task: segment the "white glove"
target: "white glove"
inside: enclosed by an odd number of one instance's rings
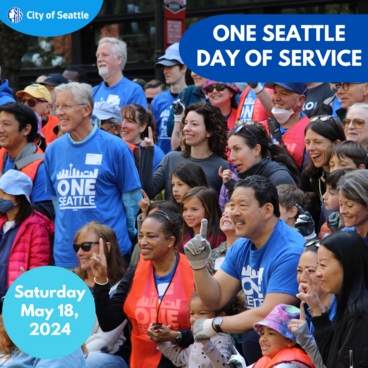
[[[193,326],[193,332],[194,338],[196,342],[207,341],[213,336],[217,333],[213,328],[212,325],[213,319],[200,319],[196,320]]]
[[[245,368],[247,367],[244,359],[239,353],[235,347],[234,345],[229,343],[230,344],[228,344],[232,353],[232,354],[227,364],[230,368]]]
[[[172,105],[173,110],[174,114],[174,121],[177,123],[181,122],[184,115],[185,105],[184,106],[185,96],[185,90],[183,93],[182,100],[179,99],[173,102]]]
[[[208,222],[206,219],[202,219],[201,224],[200,234],[198,234],[192,239],[185,244],[184,248],[185,254],[193,270],[199,270],[205,268],[207,264],[207,260],[211,252],[211,248],[209,243],[206,239],[207,235],[207,228]]]

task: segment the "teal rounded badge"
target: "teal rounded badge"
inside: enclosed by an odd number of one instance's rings
[[[93,297],[87,285],[80,277],[68,270],[58,267],[46,266],[32,269],[26,272],[16,279],[5,295],[3,307],[3,320],[6,331],[13,343],[22,351],[32,356],[43,359],[56,359],[72,353],[82,346],[91,333],[95,320],[95,306]]]

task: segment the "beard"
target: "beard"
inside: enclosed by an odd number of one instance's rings
[[[104,66],[100,67],[98,71],[99,71],[99,75],[104,79],[108,78],[110,76],[109,71],[107,66]]]

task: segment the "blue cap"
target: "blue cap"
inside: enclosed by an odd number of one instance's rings
[[[107,120],[111,118],[115,118],[122,126],[122,115],[121,110],[118,105],[108,102],[96,102],[94,106],[93,113],[96,116],[101,120]]]
[[[43,85],[47,84],[51,85],[58,86],[62,84],[68,84],[69,82],[69,80],[67,79],[59,73],[50,73],[45,80],[41,83],[39,83]]]
[[[30,202],[30,197],[32,190],[33,184],[31,179],[25,174],[17,170],[9,170],[0,178],[0,187],[6,194],[15,195],[25,195],[28,201]]]
[[[306,98],[308,94],[308,88],[307,83],[283,83],[273,82],[271,83],[265,83],[264,87],[273,89],[275,85],[277,85],[291,91],[298,93],[300,95],[304,95]]]
[[[179,64],[184,64],[179,52],[179,43],[174,43],[166,49],[166,53],[157,60],[159,60],[155,65],[155,67],[169,66],[173,66]]]

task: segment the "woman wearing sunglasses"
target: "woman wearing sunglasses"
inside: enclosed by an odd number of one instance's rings
[[[229,165],[226,159],[227,145],[227,136],[228,132],[227,123],[219,108],[209,104],[195,103],[188,106],[184,112],[184,117],[181,124],[181,133],[184,137],[185,141],[185,148],[183,152],[173,151],[165,155],[158,167],[152,175],[153,155],[154,150],[153,143],[153,139],[147,137],[141,145],[140,172],[140,177],[142,185],[142,189],[146,192],[149,198],[153,198],[163,190],[165,190],[165,200],[170,200],[172,193],[172,189],[171,185],[172,181],[171,173],[174,168],[183,163],[191,162],[201,166],[206,175],[209,187],[212,187],[218,193],[220,192],[222,181],[218,174],[218,168],[222,166],[224,169],[228,169]]]
[[[360,144],[368,151],[368,103],[356,103],[349,107],[347,111],[346,118],[342,122],[346,138],[348,140],[356,142]]]
[[[141,250],[140,260],[137,265],[129,268],[127,273],[119,284],[116,292],[110,299],[109,294],[110,287],[105,255],[102,245],[100,245],[100,251],[93,255],[91,264],[95,282],[94,295],[98,320],[103,331],[110,331],[116,329],[127,317],[132,328],[131,333],[131,339],[132,349],[130,361],[130,367],[134,368],[159,367],[175,367],[157,349],[157,345],[147,336],[147,329],[159,332],[162,325],[171,326],[171,341],[177,344],[183,335],[178,330],[190,329],[188,303],[194,290],[194,283],[193,272],[185,255],[177,253],[176,249],[180,244],[180,232],[183,222],[181,215],[168,211],[157,210],[145,218],[139,233],[139,246]]]
[[[236,85],[235,83],[224,83],[218,82],[211,80],[207,80],[202,88],[206,96],[207,95],[212,105],[216,106],[220,108],[222,114],[227,120],[229,131],[233,129],[236,119],[237,107],[237,103],[235,99],[236,95],[241,93],[240,89]]]
[[[314,192],[319,198],[322,205],[320,214],[316,214],[314,218],[316,226],[317,234],[320,227],[331,213],[324,208],[322,195],[326,192],[325,180],[330,172],[330,167],[329,163],[333,147],[337,144],[345,140],[344,132],[341,126],[335,120],[332,116],[329,115],[313,116],[305,130],[305,135],[306,151],[309,156],[309,161],[305,169],[301,175],[301,189],[305,192]]]
[[[248,122],[243,125],[240,125],[231,131],[229,137],[229,144],[230,154],[229,159],[235,166],[237,170],[235,174],[228,170],[223,171],[220,167],[219,174],[223,180],[223,185],[221,189],[219,201],[221,209],[224,212],[224,205],[228,202],[236,182],[238,178],[244,179],[252,175],[261,175],[270,179],[276,186],[282,184],[290,184],[295,186],[298,181],[298,167],[287,150],[278,145],[273,144],[263,125],[256,122]]]
[[[122,279],[126,273],[126,267],[120,252],[119,246],[115,232],[109,227],[94,221],[87,224],[76,233],[73,246],[79,260],[79,267],[72,271],[82,278],[88,286],[93,294],[95,286],[94,276],[91,265],[91,259],[94,253],[98,253],[100,248],[100,242],[103,249],[110,286],[109,294],[110,298],[116,291],[117,285]],[[85,343],[89,353],[87,360],[88,368],[99,368],[104,366],[110,364],[117,368],[127,368],[126,363],[122,357],[129,358],[126,354],[124,357],[124,349],[120,349],[126,340],[123,330],[127,322],[125,320],[111,332],[103,332],[100,328],[97,317],[91,334]],[[119,355],[116,355],[117,351]]]
[[[9,170],[0,178],[0,211],[2,215],[0,219],[0,228],[1,232],[0,241],[0,301],[11,285],[23,272],[36,267],[45,266],[49,265],[51,256],[50,239],[54,234],[54,225],[47,217],[32,209],[30,201],[30,196],[32,189],[32,180],[25,174],[17,170]],[[0,315],[2,308],[2,302],[0,302]]]
[[[323,239],[318,249],[318,265],[316,273],[321,290],[326,294],[333,294],[336,298],[336,314],[332,321],[322,301],[308,271],[304,271],[305,280],[300,283],[298,297],[308,305],[313,315],[312,321],[314,328],[314,337],[323,360],[324,365],[328,368],[353,367],[362,367],[366,366],[368,359],[366,336],[368,328],[368,248],[361,236],[351,230],[346,232],[337,232]],[[299,320],[292,320],[290,328],[299,327],[306,321]]]

